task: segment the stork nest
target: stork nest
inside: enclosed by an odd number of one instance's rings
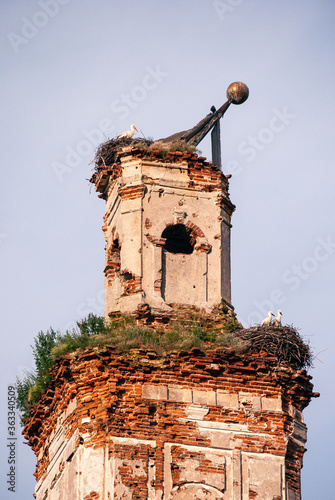
[[[116,138],[109,140],[102,144],[97,148],[95,157],[94,161],[96,170],[102,167],[102,168],[113,165],[115,163],[118,153],[124,148],[128,146],[139,146],[147,148],[149,146],[154,142],[150,139],[132,138],[121,137],[123,138]]]
[[[312,366],[313,358],[312,352],[308,343],[307,345],[293,326],[284,326],[276,327],[272,326],[266,327],[258,326],[234,331],[234,334],[243,340],[247,341],[250,347],[250,350],[258,352],[262,350],[277,358],[279,363],[286,362],[295,369],[300,369],[307,368]]]

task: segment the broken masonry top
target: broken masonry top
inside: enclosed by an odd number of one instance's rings
[[[235,206],[231,203],[229,195],[229,179],[232,175],[224,175],[220,167],[194,152],[195,147],[187,144],[183,141],[178,141],[172,145],[168,143],[156,142],[146,139],[134,139],[122,137],[110,140],[100,145],[96,152],[94,172],[90,179],[91,183],[95,185],[95,190],[100,193],[99,198],[107,200],[109,190],[124,173],[124,168],[129,160],[141,160],[152,162],[156,167],[161,168],[177,169],[179,173],[187,171],[187,186],[191,189],[199,189],[204,192],[219,191],[223,200],[224,199],[227,210],[231,213],[235,210]],[[155,184],[166,177],[165,173],[152,179],[153,172],[151,170],[149,176],[142,172],[143,177],[141,182]]]

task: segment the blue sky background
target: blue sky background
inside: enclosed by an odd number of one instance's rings
[[[2,71],[1,92],[2,181],[1,185],[0,248],[2,333],[0,411],[1,431],[0,448],[1,500],[33,498],[35,457],[17,432],[18,479],[16,493],[7,492],[6,389],[22,371],[33,367],[31,347],[34,335],[51,327],[63,330],[90,312],[103,313],[104,238],[101,229],[105,205],[89,186],[95,148],[101,140],[112,138],[134,123],[144,135],[158,139],[194,125],[209,112],[210,106],[224,104],[227,85],[240,79],[250,87],[250,98],[242,106],[231,106],[221,124],[224,173],[233,173],[230,184],[231,200],[238,206],[233,218],[232,241],[232,302],[243,325],[259,323],[269,309],[283,310],[283,322],[301,328],[300,333],[309,339],[316,355],[315,366],[310,372],[321,398],[313,401],[304,413],[309,432],[302,476],[303,500],[333,500],[334,442],[334,333],[333,329],[335,252],[334,207],[334,74],[335,2],[328,0],[264,1],[260,0],[180,1],[42,0],[2,0],[0,6],[1,32],[0,59]],[[208,139],[199,145],[204,156],[211,157]]]

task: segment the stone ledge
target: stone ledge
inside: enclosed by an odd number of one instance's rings
[[[272,398],[263,396],[256,394],[244,392],[234,393],[229,393],[222,390],[213,391],[199,390],[184,388],[178,385],[170,385],[166,386],[160,385],[148,385],[146,384],[142,386],[142,399],[169,401],[174,402],[200,404],[198,405],[220,406],[232,409],[252,409],[253,411],[282,412],[282,404],[281,397]]]

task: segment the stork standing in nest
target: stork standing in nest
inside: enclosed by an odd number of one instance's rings
[[[282,311],[280,310],[279,309],[276,317],[274,321],[274,326],[276,327],[280,327],[281,325],[281,321]]]
[[[137,133],[138,131],[135,125],[131,123],[130,130],[124,132],[119,135],[118,138],[132,138],[136,129]]]
[[[272,322],[272,318],[274,315],[272,311],[269,311],[268,316],[268,317],[263,320],[261,324],[262,327],[266,327],[271,326]]]

